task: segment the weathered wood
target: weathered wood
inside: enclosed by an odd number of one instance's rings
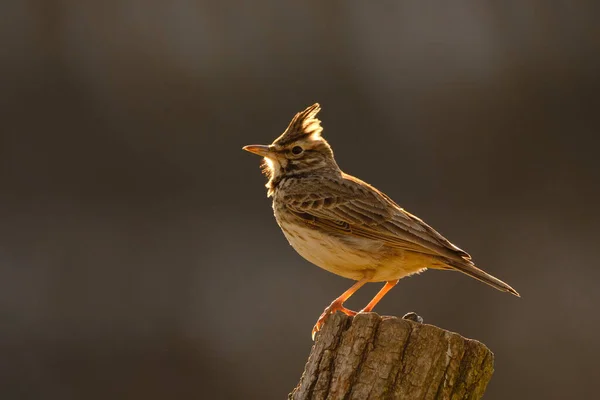
[[[381,317],[374,313],[359,314],[354,318],[338,313],[331,316],[318,334],[299,384],[288,397],[293,400],[342,399],[397,399],[408,400],[417,399],[438,400],[447,399],[456,400],[463,399],[476,400],[482,397],[493,372],[493,353],[483,344],[437,327],[394,317]]]

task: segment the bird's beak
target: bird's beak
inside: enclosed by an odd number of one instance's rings
[[[256,154],[263,157],[267,157],[271,151],[269,147],[270,146],[262,145],[250,145],[243,147],[243,150]]]

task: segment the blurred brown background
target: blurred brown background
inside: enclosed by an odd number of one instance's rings
[[[0,10],[0,397],[4,399],[283,399],[298,381],[311,346],[310,330],[324,307],[352,283],[304,262],[287,243],[274,222],[256,157],[241,151],[241,145],[270,142],[284,130],[294,113],[317,101],[324,107],[320,116],[341,168],[377,186],[472,254],[480,266],[514,286],[524,297],[518,300],[459,274],[435,271],[402,281],[377,308],[378,313],[397,315],[416,310],[428,322],[485,342],[496,354],[496,371],[485,399],[590,399],[597,393],[600,315],[598,244],[600,188],[599,136],[600,5],[595,1],[478,3],[356,2],[253,2],[146,1],[3,0]],[[359,310],[380,287],[372,283],[350,300],[347,306]]]

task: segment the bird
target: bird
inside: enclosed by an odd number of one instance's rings
[[[344,307],[344,302],[368,282],[385,282],[384,286],[360,312],[370,312],[381,299],[403,278],[430,269],[458,271],[500,290],[520,297],[519,293],[506,283],[475,266],[470,255],[455,245],[418,217],[405,210],[384,193],[367,183],[342,171],[335,160],[332,148],[323,136],[321,121],[316,117],[322,107],[316,102],[294,116],[285,131],[269,145],[247,145],[242,149],[263,157],[262,169],[267,178],[267,196],[272,199],[272,207],[276,221],[290,244],[301,256],[316,266],[343,277],[356,281],[352,286],[327,306],[313,327],[312,338],[320,331],[328,316],[338,311],[353,317],[358,313]]]

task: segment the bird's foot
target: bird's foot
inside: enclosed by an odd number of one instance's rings
[[[344,307],[342,300],[336,300],[330,304],[323,312],[315,325],[312,330],[312,338],[314,342],[316,333],[321,330],[322,327],[326,321],[329,315],[336,313],[334,312],[340,311],[349,316],[354,316],[358,313]]]
[[[408,320],[419,323],[423,323],[423,318],[415,313],[416,312],[408,312],[401,318]]]

